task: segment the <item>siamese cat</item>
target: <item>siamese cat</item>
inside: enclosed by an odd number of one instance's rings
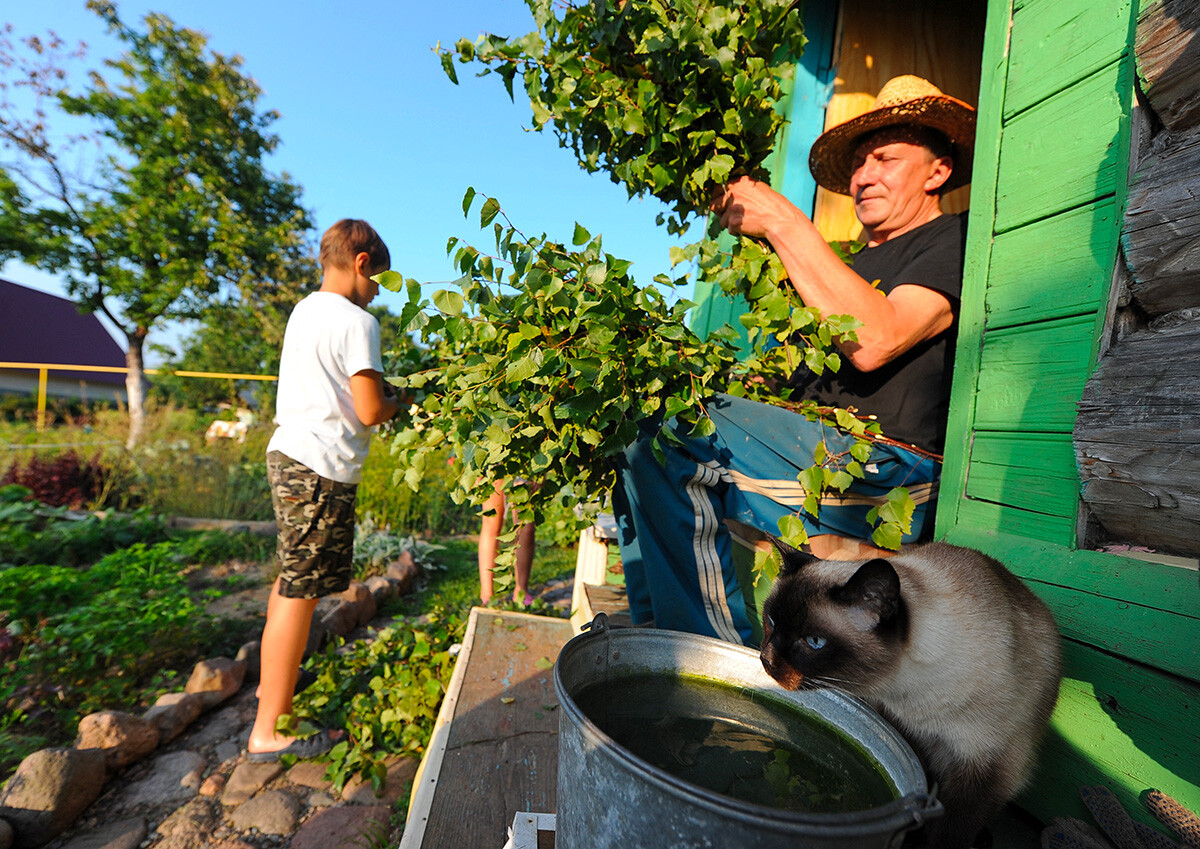
[[[931,849],[967,849],[984,826],[1024,785],[1033,767],[1037,743],[1055,706],[1061,675],[1060,636],[1048,607],[998,561],[979,552],[942,543],[914,547],[889,558],[860,561],[822,561],[773,538],[784,566],[763,608],[764,632],[760,658],[768,674],[787,689],[836,687],[865,699],[907,739],[937,787],[946,814],[925,827]]]

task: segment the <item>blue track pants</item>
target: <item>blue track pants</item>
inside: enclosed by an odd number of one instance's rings
[[[655,457],[650,444],[657,430],[648,427],[627,451],[613,496],[629,602],[635,623],[712,636],[732,642],[746,642],[752,633],[732,559],[732,540],[723,520],[728,517],[777,535],[779,518],[801,511],[805,494],[796,477],[812,463],[817,444],[823,440],[831,454],[847,451],[854,439],[785,409],[721,394],[707,408],[717,430],[707,438],[688,437],[686,426],[675,430],[685,446],[659,440],[665,454],[665,465]],[[866,480],[856,480],[846,492],[823,497],[818,519],[800,514],[810,535],[831,534],[869,540],[871,530],[865,516],[894,486],[907,486],[916,504],[911,532],[903,542],[916,541],[932,523],[940,463],[896,446],[878,443],[866,464]]]

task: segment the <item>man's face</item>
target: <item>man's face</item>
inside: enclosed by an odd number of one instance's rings
[[[938,180],[939,168],[945,169],[946,160],[935,158],[928,148],[906,139],[907,133],[883,131],[869,136],[855,148],[850,187],[857,217],[868,231],[892,231],[906,229],[925,209],[930,198],[929,191],[944,182],[945,176]]]

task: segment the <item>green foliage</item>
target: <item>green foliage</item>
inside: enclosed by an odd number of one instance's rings
[[[191,590],[184,579],[191,555],[218,556],[220,548],[250,551],[245,545],[215,544],[211,538],[145,544],[138,542],[105,556],[89,568],[37,564],[0,569],[0,727],[0,731],[20,725],[22,733],[62,739],[69,736],[82,716],[95,710],[134,707],[147,689],[153,690],[207,651],[226,651],[230,635],[204,609],[203,602],[213,591],[199,594]]]
[[[478,578],[475,542],[460,539],[443,541],[438,547],[436,571],[423,589],[400,601],[401,614],[372,640],[330,647],[308,663],[318,674],[317,682],[297,696],[290,723],[306,734],[322,727],[347,728],[349,737],[332,751],[327,776],[338,788],[356,774],[378,783],[384,778],[383,759],[390,754],[423,755],[453,670],[452,646],[462,640],[470,607],[478,602]],[[538,546],[530,582],[536,585],[572,572],[576,555],[572,549]],[[539,600],[530,609],[544,615],[562,615]],[[497,596],[490,607],[526,610]]]
[[[0,487],[0,567],[39,563],[73,567],[94,562],[101,557],[137,542],[152,543],[166,539],[166,528],[160,519],[144,512],[107,518],[89,514],[80,518],[69,518],[65,508],[51,508],[34,501],[29,490],[15,485]],[[0,581],[6,573],[0,570]]]
[[[775,281],[744,292],[756,308],[750,318],[752,335],[771,341],[739,365],[733,335],[727,328],[701,341],[686,324],[687,300],[670,304],[657,289],[639,287],[628,274],[629,263],[602,252],[601,241],[577,224],[574,247],[526,236],[509,223],[499,204],[486,197],[480,211],[481,226],[493,225],[497,253],[491,255],[452,239],[449,245],[462,276],[455,290],[437,290],[425,301],[417,284],[392,271],[378,277],[382,285],[405,290],[410,298],[401,314],[438,355],[433,365],[389,379],[415,401],[391,425],[392,451],[400,464],[395,476],[417,491],[427,471],[447,449],[461,462],[451,497],[482,505],[494,479],[552,481],[560,488],[515,484],[509,500],[522,517],[542,525],[555,508],[561,516],[576,504],[600,500],[614,482],[615,460],[643,427],[661,427],[659,439],[677,440],[680,426],[697,436],[713,432],[704,401],[720,391],[783,405],[861,439],[846,455],[821,450],[800,477],[809,493],[804,510],[816,516],[822,489],[845,490],[862,472],[879,425],[845,411],[819,407],[809,400],[792,403],[771,390],[802,361],[816,371],[840,366],[833,340],[852,334],[857,322],[846,315],[822,319],[816,311],[795,303],[791,288]],[[771,270],[780,264],[775,254],[750,243],[741,260]],[[706,254],[700,263],[734,279],[728,286],[744,285],[745,277],[726,269],[715,255]],[[468,212],[481,195],[470,189],[462,204]],[[794,522],[791,540],[803,543],[803,527]]]
[[[64,87],[64,67],[70,59],[57,39],[27,38],[22,52],[7,38],[0,40],[0,169],[0,232],[23,230],[14,250],[27,262],[65,275],[72,295],[87,308],[103,312],[125,334],[133,362],[140,363],[146,337],[161,319],[199,317],[221,292],[247,292],[267,279],[281,279],[297,256],[304,255],[308,216],[299,203],[300,189],[285,176],[270,175],[263,160],[278,144],[268,128],[278,115],[259,109],[260,89],[241,69],[241,59],[206,51],[206,37],[154,12],[145,17],[142,31],[121,22],[114,3],[92,0],[88,3],[126,50],[89,75],[87,88],[78,93]],[[141,436],[141,396],[131,393],[131,445]],[[8,90],[22,87],[38,105],[33,114],[7,98]],[[62,123],[86,129],[83,136],[62,132]],[[44,104],[53,104],[61,114],[51,121]]]
[[[535,130],[551,126],[559,140],[588,172],[604,170],[633,196],[652,194],[673,208],[672,232],[686,229],[686,218],[707,208],[712,191],[739,174],[765,177],[764,163],[785,120],[776,109],[792,66],[780,64],[780,58],[800,56],[805,42],[799,8],[792,0],[764,0],[752,4],[731,0],[691,0],[680,2],[600,0],[564,6],[548,0],[527,0],[539,30],[517,39],[484,34],[474,41],[463,39],[440,56],[446,73],[457,83],[453,59],[483,64],[480,74],[499,73],[511,97],[515,78],[520,77],[531,103]]]
[[[769,247],[748,238],[703,241],[672,251],[672,263],[693,263],[699,275],[751,307],[743,318],[753,350],[736,369],[728,334],[695,340],[674,311],[655,306],[653,290],[633,287],[617,258],[599,258],[599,241],[576,223],[575,251],[521,236],[497,223],[495,257],[468,246],[457,248],[461,292],[435,292],[426,335],[439,336],[458,360],[446,364],[441,398],[462,401],[472,420],[452,432],[440,427],[422,437],[412,426],[398,434],[396,444],[415,464],[408,474],[410,484],[421,478],[421,450],[411,447],[444,437],[456,445],[469,443],[481,459],[469,458],[458,488],[477,501],[487,465],[530,468],[533,476],[569,481],[577,498],[607,489],[608,461],[642,424],[661,424],[676,415],[699,436],[711,431],[702,400],[717,390],[787,407],[861,437],[856,454],[867,454],[879,429],[873,423],[773,392],[800,365],[819,373],[842,365],[836,343],[854,340],[859,321],[849,316],[823,316],[799,302],[779,258]],[[603,170],[633,196],[653,195],[673,209],[667,230],[683,233],[691,216],[706,214],[715,190],[741,174],[764,180],[767,161],[784,122],[777,107],[804,43],[799,6],[786,0],[748,4],[727,0],[601,0],[562,7],[549,0],[527,0],[539,30],[518,39],[485,35],[440,53],[443,69],[457,83],[455,61],[482,65],[481,75],[500,74],[511,97],[518,76],[531,100],[534,129],[551,128],[587,171]],[[821,488],[844,490],[861,473],[861,458],[841,459],[827,453],[799,476],[811,493],[805,510],[815,514]],[[518,293],[502,301],[522,314],[514,323],[501,322],[489,307],[499,296],[501,262],[512,268],[503,282]],[[408,285],[411,301],[402,314],[418,326],[425,320],[416,288],[393,278],[393,286]],[[524,412],[535,399],[521,392],[520,384],[533,384],[544,397],[541,423]],[[593,322],[600,312],[603,330],[572,348],[579,322]],[[877,514],[889,528],[876,539],[898,539],[897,512]],[[494,222],[501,205],[489,197],[480,211],[481,227]],[[562,311],[526,309],[529,300],[564,306]],[[513,503],[540,502],[545,498],[518,491]],[[477,194],[469,188],[463,204],[466,213]],[[423,403],[433,422],[438,404]],[[576,302],[585,318],[568,315]],[[675,438],[664,427],[659,438]]]
[[[375,439],[364,465],[362,479],[359,485],[356,511],[360,521],[369,516],[395,534],[406,536],[421,534],[445,536],[478,532],[478,512],[470,504],[455,504],[450,497],[456,478],[451,451],[446,447],[431,451],[420,487],[415,490],[403,483],[404,458],[390,452],[390,438]],[[388,374],[398,373],[395,366],[388,366]]]
[[[494,220],[501,210],[492,199],[484,199],[480,221],[495,226],[496,256],[451,242],[462,275],[458,290],[438,290],[426,302],[414,280],[405,282],[410,299],[402,314],[440,354],[440,366],[391,379],[416,402],[394,421],[393,451],[400,459],[405,481],[416,490],[435,452],[448,445],[458,462],[454,499],[483,504],[494,479],[552,481],[563,487],[515,485],[511,493],[511,505],[540,524],[549,505],[592,501],[613,483],[613,461],[635,437],[642,420],[681,417],[704,429],[703,401],[724,387],[736,353],[728,334],[702,341],[686,326],[687,301],[670,304],[656,288],[639,288],[628,273],[630,264],[602,252],[601,240],[577,227],[575,250],[541,237],[531,238]],[[383,285],[399,285],[398,274],[380,276]],[[469,210],[477,194],[469,190],[463,206]]]
[[[318,680],[296,699],[292,718],[301,734],[327,726],[350,729],[350,736],[331,750],[329,775],[337,793],[355,773],[370,777],[378,789],[387,774],[382,759],[384,755],[406,753],[419,756],[427,744],[455,662],[449,648],[461,640],[466,619],[446,612],[425,617],[420,624],[408,621],[378,632],[371,642],[362,641],[346,646],[330,646],[326,653],[313,661]]]
[[[423,572],[439,568],[435,556],[441,546],[423,541],[411,536],[399,536],[379,526],[370,513],[360,519],[356,519],[353,558],[356,579],[363,580],[370,576],[384,574],[389,564],[405,553],[410,554],[417,567]]]

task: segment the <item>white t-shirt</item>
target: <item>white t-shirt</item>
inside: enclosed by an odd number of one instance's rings
[[[278,426],[269,443],[268,450],[277,450],[325,477],[345,483],[359,483],[373,428],[361,424],[355,411],[350,385],[351,376],[366,369],[382,372],[379,324],[373,316],[341,295],[320,291],[309,294],[294,308],[288,320],[282,348],[275,421]]]

